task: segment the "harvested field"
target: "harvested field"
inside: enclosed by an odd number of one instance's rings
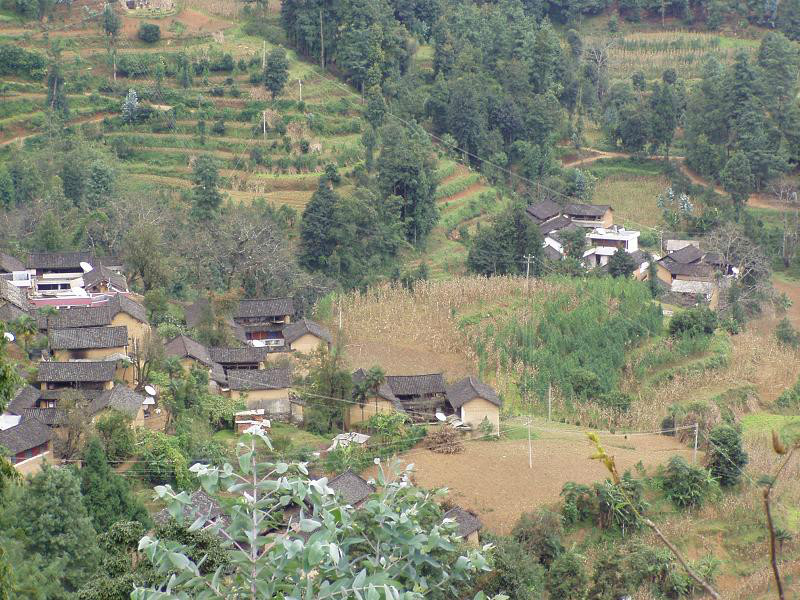
[[[467,442],[463,453],[452,455],[437,454],[427,450],[413,450],[400,460],[414,464],[416,482],[423,487],[449,487],[451,501],[480,515],[486,530],[499,534],[508,534],[521,514],[543,505],[558,502],[563,484],[569,481],[587,484],[604,480],[606,473],[602,464],[589,459],[592,449],[584,434],[573,428],[540,421],[531,428],[537,437],[532,441],[533,469],[529,469],[527,441],[523,439],[493,442],[477,441]],[[691,461],[691,451],[671,437],[656,435],[623,436],[607,434],[599,436],[610,454],[614,455],[621,470],[630,469],[640,461],[647,467],[654,467],[667,461],[671,456],[679,454]],[[518,420],[512,427],[520,428],[524,425]],[[522,430],[517,430],[515,437],[519,437]]]

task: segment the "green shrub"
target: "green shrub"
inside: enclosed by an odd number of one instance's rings
[[[800,334],[792,325],[788,318],[784,317],[777,325],[775,331],[775,335],[779,342],[783,345],[789,346],[796,349],[800,346]]]
[[[678,508],[699,508],[713,493],[717,486],[714,479],[706,469],[689,465],[683,457],[675,456],[670,459],[662,477],[662,487],[667,498]]]
[[[706,307],[697,307],[682,311],[672,317],[669,326],[669,332],[671,336],[678,337],[684,335],[693,336],[713,334],[718,325],[718,320],[716,315],[713,311]]]
[[[649,506],[644,499],[642,482],[632,477],[631,472],[626,472],[617,484],[607,480],[602,483],[596,483],[593,487],[596,497],[596,512],[599,526],[603,529],[637,529],[641,524],[641,519]]]
[[[707,456],[708,467],[713,477],[718,480],[720,485],[724,487],[734,486],[739,480],[744,467],[748,461],[748,456],[742,447],[742,437],[740,431],[729,425],[723,424],[714,428],[708,437],[709,445]]]
[[[33,52],[22,48],[15,44],[3,43],[0,46],[0,75],[12,75],[35,79],[42,77],[46,74],[47,66],[47,61],[45,56],[37,52]]]
[[[140,40],[146,43],[154,43],[160,40],[161,33],[159,25],[142,22],[140,25],[137,35]]]
[[[549,567],[547,579],[547,588],[550,598],[557,598],[561,600],[581,600],[585,597],[588,579],[582,558],[573,551],[565,551],[558,555]]]
[[[492,554],[493,567],[481,589],[488,595],[506,594],[510,600],[528,600],[542,597],[544,592],[545,568],[527,552],[524,546],[514,539],[509,537],[490,538],[487,539],[494,544],[494,550]]]
[[[776,406],[781,409],[788,410],[796,410],[800,409],[800,379],[798,379],[794,386],[785,390],[778,398],[776,402]]]
[[[562,516],[546,509],[540,509],[534,513],[523,513],[513,528],[511,536],[525,548],[528,553],[545,566],[550,565],[553,561],[564,549],[562,542],[563,532],[563,521]]]
[[[221,119],[214,122],[211,129],[213,133],[220,136],[224,135],[226,131],[226,127],[224,122],[225,121]]]
[[[589,486],[572,482],[568,482],[564,484],[560,495],[563,499],[562,510],[565,525],[569,525],[588,520],[592,517],[595,511],[595,494]]]

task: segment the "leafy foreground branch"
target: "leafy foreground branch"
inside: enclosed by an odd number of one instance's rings
[[[162,541],[146,536],[138,544],[164,581],[158,587],[136,589],[132,595],[133,600],[222,598],[229,599],[284,599],[288,600],[348,598],[386,600],[461,597],[479,573],[491,570],[483,553],[492,547],[469,551],[457,543],[455,523],[442,520],[442,511],[433,500],[444,491],[430,492],[410,486],[408,470],[388,481],[381,469],[377,478],[378,490],[358,509],[339,503],[325,479],[311,481],[305,464],[260,462],[258,454],[263,445],[269,452],[273,448],[265,433],[247,433],[239,443],[238,472],[229,463],[220,468],[196,464],[191,468],[208,494],[216,496],[228,518],[217,522],[211,529],[226,540],[230,564],[204,576],[200,570],[205,558],[195,563],[188,556],[188,549],[174,542]],[[181,523],[186,517],[193,520],[189,530],[198,530],[206,524],[206,515],[191,514],[189,493],[176,493],[168,486],[155,487],[156,495],[167,502],[170,514]],[[474,600],[486,600],[482,591]]]

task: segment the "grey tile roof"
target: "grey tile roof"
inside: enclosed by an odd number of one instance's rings
[[[470,376],[460,380],[447,387],[447,398],[452,407],[456,409],[476,398],[482,398],[498,406],[503,404],[494,389]]]
[[[13,455],[41,445],[52,439],[52,433],[49,427],[39,421],[35,418],[23,418],[18,425],[0,432],[0,445],[6,448]]]
[[[125,325],[112,327],[90,327],[63,329],[53,329],[50,333],[50,345],[53,350],[107,349],[128,346],[128,332]]]
[[[12,304],[4,303],[0,299],[0,321],[7,322],[11,322],[30,315],[27,311],[22,310]]]
[[[459,507],[455,507],[444,513],[444,518],[448,519],[452,519],[458,524],[457,534],[459,537],[464,538],[481,529],[483,525],[478,516],[471,512]]]
[[[429,374],[405,376],[387,376],[386,381],[395,396],[415,396],[437,394],[442,394],[446,393],[446,388],[443,377],[441,373]]]
[[[710,277],[713,271],[711,266],[701,262],[691,263],[679,263],[673,260],[669,255],[659,260],[659,264],[672,274],[677,275],[697,277]]]
[[[118,290],[124,292],[128,290],[127,281],[125,277],[100,264],[87,273],[83,275],[84,287],[92,287],[102,282],[106,282]]]
[[[117,384],[111,390],[107,390],[93,400],[89,406],[89,410],[90,414],[95,414],[100,411],[108,408],[117,410],[135,417],[141,408],[145,397],[129,388],[123,384]]]
[[[597,218],[602,217],[611,207],[607,205],[575,204],[569,204],[564,207],[564,214],[574,218],[582,218],[586,217]]]
[[[269,390],[285,389],[291,386],[291,373],[289,367],[277,367],[273,368],[260,370],[246,369],[229,369],[227,372],[227,378],[230,389],[240,391]]]
[[[548,220],[561,214],[562,208],[559,204],[551,200],[545,200],[545,201],[527,206],[526,211],[532,218],[540,223]]]
[[[122,311],[137,320],[144,323],[148,323],[147,314],[145,307],[124,294],[114,294],[108,302],[108,304],[112,314],[112,318]]]
[[[64,395],[67,394],[74,396],[76,395],[84,400],[91,401],[108,390],[80,389],[79,390],[67,388],[68,389],[44,390],[39,390],[40,395],[39,399],[43,401],[48,400],[61,400]]]
[[[122,294],[114,294],[107,302],[93,306],[80,306],[69,308],[60,308],[56,314],[50,316],[50,328],[60,328],[95,327],[109,325],[118,313],[125,313],[142,323],[147,323],[147,317],[145,308],[135,301]],[[47,319],[46,315],[37,314],[37,323],[39,328],[43,330],[47,328]]]
[[[20,288],[18,288],[4,279],[0,278],[0,304],[7,303],[23,311],[30,311],[30,304],[24,291]]]
[[[557,261],[563,259],[563,255],[558,252],[555,248],[549,245],[545,245],[543,248],[543,252],[545,257],[550,260]]]
[[[64,383],[79,382],[99,382],[112,381],[116,370],[116,363],[112,361],[68,361],[64,362],[48,361],[38,362],[38,382],[60,382]]]
[[[51,427],[65,424],[67,415],[65,410],[56,408],[26,408],[20,413],[23,419],[34,418],[44,424]]]
[[[396,409],[403,410],[401,405],[398,399],[393,392],[386,380],[378,388],[377,393],[378,397],[382,398],[391,402],[394,404]],[[363,369],[359,369],[352,374],[352,380],[354,384],[360,383],[366,379],[366,373]]]
[[[698,261],[703,257],[703,253],[700,249],[693,245],[689,245],[670,253],[665,257],[670,259],[675,262],[681,264],[690,264]]]
[[[375,491],[374,486],[370,485],[367,481],[351,470],[348,470],[329,481],[328,484],[348,505],[355,506],[364,500]]]
[[[572,220],[568,217],[562,215],[548,221],[539,225],[542,234],[546,235],[564,228],[572,224]]]
[[[80,262],[86,262],[90,264],[96,263],[94,255],[90,252],[85,251],[83,252],[57,252],[31,253],[28,257],[26,266],[30,269],[67,269],[74,268],[79,274],[82,270],[80,266]]]
[[[0,272],[7,272],[20,271],[25,270],[25,265],[21,261],[14,257],[4,253],[0,253]]]
[[[218,363],[212,363],[210,370],[210,379],[216,383],[226,385],[227,383],[227,378],[223,367]]]
[[[190,358],[198,361],[210,367],[215,363],[211,358],[208,350],[205,346],[189,337],[184,335],[179,335],[165,343],[165,350],[167,355],[175,356],[179,358]]]
[[[575,222],[571,222],[565,226],[560,228],[556,231],[551,232],[548,236],[557,241],[563,244],[564,240],[562,234],[566,232],[573,231],[585,232],[585,229],[579,225],[574,223]]]
[[[289,315],[294,315],[295,311],[292,298],[267,298],[265,299],[254,299],[240,300],[237,312],[233,315],[234,319],[239,318],[267,317],[273,317]]]
[[[286,342],[290,344],[306,334],[311,334],[320,339],[325,341],[330,344],[334,341],[329,330],[323,326],[306,318],[303,318],[286,326],[283,330],[283,335]]]
[[[6,409],[11,413],[21,415],[21,410],[34,407],[37,401],[40,397],[40,390],[37,389],[30,385],[24,385],[17,390],[17,391]]]
[[[249,346],[243,347],[212,347],[208,349],[211,360],[221,364],[243,364],[248,363],[257,364],[263,362],[266,356],[269,352],[266,348],[260,348]]]

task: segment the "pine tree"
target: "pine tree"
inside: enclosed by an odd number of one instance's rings
[[[338,226],[336,219],[336,207],[340,199],[326,178],[322,178],[318,188],[312,196],[302,215],[301,228],[301,247],[300,262],[309,269],[318,270],[325,268],[336,246],[336,233]]]
[[[144,506],[137,501],[133,495],[127,481],[109,467],[101,442],[98,438],[92,438],[84,452],[83,463],[80,473],[83,502],[96,530],[100,532],[105,531],[116,521],[138,521],[146,524],[150,521]]]
[[[193,190],[194,204],[193,212],[199,220],[210,220],[218,209],[222,202],[222,197],[218,189],[219,177],[216,161],[212,157],[206,156],[200,156],[195,160],[193,175],[194,186]]]
[[[623,249],[619,249],[609,258],[608,267],[609,274],[613,277],[630,277],[636,267],[635,263],[630,254]]]
[[[82,500],[79,480],[71,469],[57,469],[46,466],[43,470],[32,478],[25,488],[17,510],[17,523],[25,538],[26,551],[39,554],[49,562],[59,561],[62,565],[60,582],[66,595],[77,590],[82,584],[93,576],[98,564],[98,551],[95,532]]]
[[[753,190],[753,177],[749,160],[745,154],[740,151],[735,151],[727,162],[721,174],[721,178],[724,189],[729,193],[734,204],[738,212],[746,202],[750,194]]]
[[[270,92],[273,100],[281,94],[288,79],[288,73],[289,63],[284,49],[279,46],[271,51],[267,58],[264,75],[264,85]]]
[[[134,123],[136,119],[138,108],[138,98],[135,90],[131,88],[128,92],[122,106],[122,116],[123,122],[130,124]]]
[[[5,165],[0,165],[0,206],[7,208],[11,208],[15,203],[15,193],[13,179]]]

